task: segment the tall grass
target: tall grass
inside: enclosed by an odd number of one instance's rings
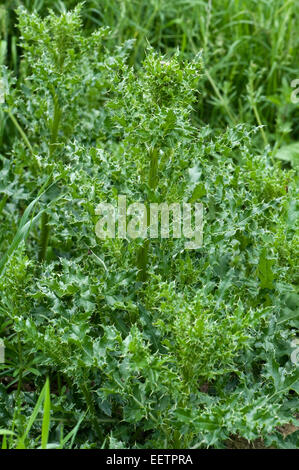
[[[111,41],[116,45],[128,39],[136,39],[130,60],[131,64],[138,63],[144,56],[145,47],[148,42],[165,54],[179,48],[187,56],[192,56],[202,49],[205,66],[205,74],[201,89],[202,94],[197,110],[197,116],[201,121],[219,127],[238,122],[248,122],[265,126],[264,132],[271,134],[269,139],[262,133],[263,143],[280,138],[282,132],[287,139],[298,136],[298,107],[294,106],[290,108],[284,118],[295,123],[287,136],[276,124],[285,84],[289,84],[298,75],[296,59],[299,50],[298,27],[298,2],[294,0],[213,0],[85,0],[83,14],[86,28],[91,30],[101,25],[108,25],[112,31]],[[35,9],[41,14],[46,14],[49,8],[60,11],[78,4],[78,0],[54,0],[16,1],[5,1],[0,11],[1,39],[1,59],[16,70],[20,57],[17,59],[15,20],[14,8],[22,2],[30,11]]]
[[[295,390],[292,381],[284,382],[290,371],[285,346],[275,349],[281,336],[259,330],[261,322],[267,321],[270,303],[277,312],[287,310],[284,295],[293,294],[293,226],[288,229],[283,218],[294,219],[292,206],[287,214],[277,207],[284,203],[286,211],[293,189],[291,176],[277,167],[269,167],[268,149],[255,156],[256,142],[262,146],[274,146],[277,159],[298,166],[298,119],[298,106],[290,102],[291,81],[298,76],[296,60],[299,47],[297,0],[86,0],[83,7],[84,30],[76,52],[84,57],[85,34],[102,25],[110,26],[111,36],[106,40],[109,61],[117,46],[128,40],[135,39],[127,61],[138,70],[128,74],[128,82],[114,84],[117,97],[111,109],[103,137],[98,137],[97,127],[91,137],[85,135],[87,127],[74,126],[75,144],[72,148],[68,132],[62,140],[64,122],[71,114],[53,92],[53,115],[43,110],[37,101],[36,109],[41,111],[41,120],[32,114],[29,98],[27,107],[0,109],[0,160],[11,164],[12,179],[24,191],[12,206],[7,190],[0,201],[0,213],[10,230],[11,236],[3,235],[5,252],[0,259],[0,280],[4,286],[0,309],[5,339],[11,346],[15,364],[0,366],[10,382],[2,387],[14,410],[4,423],[0,435],[3,448],[72,447],[82,421],[87,417],[84,434],[88,445],[113,445],[114,431],[123,443],[178,447],[185,424],[195,426],[184,442],[196,444],[198,430],[219,430],[218,443],[224,441],[223,424],[234,434],[260,437],[260,416],[256,417],[256,434],[248,434],[248,425],[230,424],[236,414],[236,400],[240,396],[238,415],[249,416],[259,402],[241,402],[252,384],[261,390],[262,405],[267,412],[264,422],[271,429],[283,423],[269,397]],[[147,203],[163,196],[206,198],[209,226],[207,248],[193,258],[170,247],[169,254],[145,240],[138,250],[102,244],[104,262],[88,247],[95,243],[84,218],[77,221],[78,209],[86,201],[86,210],[92,209],[93,198],[110,194],[111,182],[117,179],[120,189],[127,183],[134,196],[145,194]],[[184,98],[168,110],[169,96],[159,110],[154,92],[151,103],[142,111],[147,82],[163,87],[175,77],[171,69],[168,82],[154,74],[151,61],[143,76],[141,64],[148,43],[168,56],[178,49],[188,61],[201,51],[203,59],[203,74],[195,101],[186,98],[193,81],[187,82]],[[11,70],[12,86],[24,94],[34,80],[30,68],[42,54],[35,49],[40,37],[36,33],[32,62],[24,60],[15,23],[17,6],[22,5],[45,16],[50,7],[57,12],[75,7],[77,0],[5,0],[0,7],[0,64]],[[191,403],[200,385],[214,387],[213,379],[221,392],[237,349],[242,351],[248,329],[257,330],[258,341],[252,336],[256,349],[241,357],[240,374],[249,356],[253,370],[260,361],[262,382],[248,373],[246,387],[222,397],[223,408],[214,391],[206,396],[214,405],[195,424],[202,397]],[[28,268],[29,278],[25,270],[18,278],[18,263],[12,273],[8,265],[40,217],[39,255],[34,244],[30,247],[33,265]],[[62,207],[55,211],[50,208],[62,195],[50,200],[45,195],[60,178],[69,190]],[[75,124],[86,113],[89,117],[103,105],[94,97],[100,87],[94,89],[86,110],[78,99],[78,110],[73,108]],[[29,194],[31,201],[12,232],[9,215]],[[192,194],[179,185],[189,170],[190,178],[200,165],[203,170],[202,183],[196,175]],[[29,389],[35,398],[26,400],[25,376],[37,372],[29,363],[42,369],[43,382],[33,380]],[[243,122],[259,125],[258,139],[241,127],[217,134],[218,129]],[[77,70],[63,89],[68,103],[75,95],[74,77],[81,81],[86,68]],[[45,65],[43,77],[31,91],[31,97],[41,98],[44,84],[51,75]],[[105,279],[85,253],[87,247],[105,269]],[[93,168],[100,165],[101,190],[96,184],[92,194]],[[109,141],[112,110],[116,110],[119,125]],[[244,212],[257,228],[244,235]],[[54,159],[58,141],[65,154],[65,160]],[[225,217],[215,220],[216,203],[225,192],[218,209]],[[173,394],[163,410],[159,408],[169,389]],[[143,185],[137,188],[135,170],[136,160]],[[44,160],[42,167],[34,167],[32,156]],[[31,132],[38,128],[46,115],[45,132]],[[201,132],[200,124],[209,124],[215,131],[213,138],[206,126]],[[50,170],[51,174],[38,192],[39,183]],[[190,123],[183,120],[185,109],[190,109]],[[47,250],[50,224],[52,228],[51,249]],[[109,162],[99,158],[103,149],[109,156]],[[46,52],[53,37],[51,32],[44,45]],[[157,179],[162,172],[165,180],[158,189]],[[141,426],[155,437],[149,442]],[[136,253],[139,277],[134,281]],[[175,362],[176,372],[163,365]],[[174,131],[168,143],[166,137],[172,125]],[[213,154],[204,142],[211,138]],[[273,345],[273,358],[268,353],[267,344]],[[232,233],[229,212],[237,229]],[[145,344],[150,339],[154,345],[153,352]],[[233,163],[239,154],[245,163]],[[193,147],[193,132],[200,136]],[[67,76],[67,69],[59,72],[61,77]],[[122,105],[126,119],[120,119]],[[53,384],[51,408],[50,379]],[[64,436],[64,421],[69,432]],[[121,73],[128,73],[124,63]],[[141,125],[136,125],[139,112]],[[230,253],[222,258],[221,251]],[[172,287],[172,278],[178,287]]]

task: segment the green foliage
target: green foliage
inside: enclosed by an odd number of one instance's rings
[[[6,363],[0,366],[0,432],[3,448],[175,448],[224,447],[233,435],[252,441],[262,438],[266,446],[298,447],[298,432],[283,439],[278,427],[295,422],[298,411],[298,368],[291,361],[292,345],[298,326],[298,197],[296,185],[294,147],[280,149],[263,146],[262,137],[271,144],[275,133],[261,127],[265,115],[273,127],[273,108],[265,104],[264,94],[279,90],[285,47],[292,38],[292,28],[282,21],[278,31],[271,32],[272,71],[262,86],[266,72],[257,73],[252,63],[247,101],[238,102],[250,59],[259,59],[260,34],[268,44],[266,33],[281,10],[293,22],[293,2],[271,8],[259,2],[258,19],[263,19],[264,34],[240,4],[228,22],[224,6],[218,23],[213,24],[210,2],[192,2],[187,9],[190,21],[173,21],[175,2],[147,3],[147,24],[141,28],[141,3],[139,14],[133,3],[123,2],[120,16],[112,13],[114,2],[110,2],[105,14],[111,15],[110,32],[105,26],[93,32],[95,22],[102,24],[106,17],[91,8],[93,1],[68,12],[54,2],[48,17],[18,9],[18,32],[21,50],[17,74],[8,59],[2,70],[5,83],[5,102],[0,106],[4,124],[1,150],[0,217],[0,335],[6,345]],[[95,238],[96,206],[101,201],[116,202],[118,195],[125,193],[129,202],[201,202],[204,207],[204,243],[199,250],[184,250],[184,239],[128,240]],[[203,55],[192,54],[197,48],[195,31],[200,26]],[[257,35],[245,55],[243,41],[255,31]],[[150,42],[159,49],[143,48],[147,32],[151,33]],[[42,14],[51,2],[35,2]],[[176,41],[168,45],[162,41],[176,32]],[[288,140],[286,133],[278,136],[277,147]],[[132,27],[134,14],[139,15],[139,26]],[[258,127],[241,124],[249,117]],[[170,52],[178,43],[183,51]],[[285,63],[294,63],[291,51]],[[229,61],[235,55],[239,68]],[[41,227],[34,223],[42,213]],[[247,2],[252,13],[256,2]],[[212,53],[208,42],[218,45]],[[296,113],[291,107],[287,112],[289,117]],[[131,25],[125,33],[124,21]]]
[[[202,122],[211,124],[215,127],[241,122],[256,124],[260,121],[268,132],[263,136],[272,142],[276,139],[279,145],[290,143],[290,139],[298,139],[298,106],[291,102],[291,81],[297,78],[298,36],[296,32],[298,28],[297,1],[271,0],[267,1],[253,0],[215,0],[211,1],[195,0],[121,0],[85,0],[82,13],[86,30],[93,31],[100,26],[109,26],[112,33],[108,42],[112,49],[129,39],[135,40],[130,56],[130,64],[140,63],[144,57],[147,43],[163,53],[174,52],[178,47],[187,59],[202,51],[204,62],[204,72],[201,83],[201,98],[197,107],[197,114]],[[15,25],[15,9],[20,3],[31,11],[37,10],[39,14],[46,15],[51,8],[57,13],[62,13],[78,5],[78,0],[19,0],[4,0],[0,22],[2,33],[2,58],[14,69],[18,69],[18,31]]]

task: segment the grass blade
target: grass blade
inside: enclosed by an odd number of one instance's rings
[[[47,378],[45,386],[44,410],[42,426],[42,449],[46,449],[47,447],[49,433],[50,425],[50,410],[51,408],[50,393],[49,378]]]

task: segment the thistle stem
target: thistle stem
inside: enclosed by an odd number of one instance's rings
[[[45,260],[48,243],[49,235],[48,214],[44,213],[43,212],[41,219],[41,233],[40,242],[39,261],[41,262]]]
[[[55,145],[57,142],[59,126],[61,119],[62,113],[56,93],[53,95],[54,105],[54,113],[51,130],[51,135],[49,149],[49,157],[52,157],[55,149]],[[45,261],[48,244],[50,232],[49,226],[48,221],[49,223],[49,217],[47,213],[43,213],[41,220],[41,236],[40,241],[39,262]]]
[[[143,244],[138,251],[137,256],[137,266],[139,270],[138,277],[138,281],[145,282],[147,279],[147,267],[148,261],[149,249],[150,243],[148,238],[143,243]],[[151,190],[155,189],[157,185],[158,169],[158,149],[154,148],[150,153],[150,165],[148,183]],[[146,206],[147,210],[147,228],[149,227],[150,209],[150,205],[149,207],[150,202],[148,202]]]

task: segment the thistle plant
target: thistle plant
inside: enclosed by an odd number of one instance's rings
[[[100,122],[103,97],[106,84],[105,79],[105,72],[103,40],[108,34],[107,27],[97,31],[87,39],[82,31],[81,8],[80,4],[71,12],[65,12],[59,17],[52,12],[44,19],[39,18],[35,13],[29,14],[22,8],[18,9],[19,25],[21,36],[21,43],[24,53],[22,67],[27,76],[15,110],[14,114],[21,113],[23,109],[30,108],[30,114],[23,124],[26,134],[35,155],[30,164],[34,175],[40,175],[41,170],[47,173],[54,169],[67,163],[64,156],[64,146],[79,133],[84,135],[84,127],[90,119]],[[46,208],[41,220],[41,227],[39,257],[40,262],[45,260],[49,237],[49,214]],[[94,135],[96,139],[97,128]],[[50,202],[45,200],[46,205]]]
[[[149,226],[149,203],[154,202],[159,202],[167,197],[162,176],[166,167],[171,168],[175,171],[176,163],[175,149],[179,146],[184,147],[186,142],[190,143],[196,131],[191,121],[192,106],[197,98],[197,86],[200,75],[201,65],[200,56],[194,58],[193,62],[185,63],[179,59],[179,53],[168,59],[155,52],[149,50],[140,70],[129,69],[115,89],[116,98],[109,102],[108,106],[112,110],[114,122],[119,135],[123,140],[127,159],[137,161],[136,177],[141,189],[142,198],[147,204],[147,222]],[[140,247],[137,254],[137,266],[139,270],[139,279],[145,282],[147,275],[149,242],[147,238]]]
[[[241,96],[248,55],[256,53],[265,30],[243,11],[233,21],[226,10],[217,11],[224,2],[196,2],[191,10],[205,13],[192,19],[200,30],[207,73],[201,75],[201,57],[193,55],[198,39],[180,19],[165,25],[162,13],[168,4],[171,18],[177,2],[155,2],[154,14],[132,40],[121,44],[118,39],[134,32],[122,14],[128,12],[142,24],[141,12],[150,11],[154,3],[140,4],[140,12],[134,10],[135,3],[122,2],[121,13],[109,21],[119,26],[110,32],[104,27],[91,34],[94,20],[103,21],[117,4],[111,0],[99,15],[90,9],[91,1],[67,14],[62,2],[35,2],[44,14],[50,3],[56,11],[42,17],[19,9],[20,54],[15,73],[8,53],[2,75],[5,82],[0,163],[0,336],[5,345],[5,363],[0,365],[0,437],[3,448],[25,447],[108,448],[224,448],[238,441],[278,448],[298,447],[298,369],[293,356],[298,326],[298,212],[296,180],[296,147],[286,148],[274,156],[271,143],[274,138],[268,127],[263,128],[269,146],[263,147],[261,128],[253,128],[244,122],[253,112],[255,124],[266,123],[269,108],[256,69],[252,67],[248,97]],[[98,241],[95,231],[97,203],[104,201],[112,202],[122,193],[132,202],[201,202],[204,208],[204,235],[201,249],[186,250],[182,239],[151,241],[107,238]],[[281,38],[270,60],[281,59],[292,24],[279,17],[290,18],[294,3],[244,1],[242,5],[258,5],[257,17],[269,28],[268,13],[280,24],[280,30],[264,36]],[[170,46],[166,55],[147,47],[143,52],[145,30],[152,28],[150,36],[162,47]],[[279,83],[282,66],[278,61],[266,80],[270,90]],[[170,53],[174,45],[169,35],[177,30],[183,51]],[[257,43],[245,41],[252,28],[257,33]],[[289,120],[294,104],[285,107]],[[36,222],[46,213],[39,230]],[[131,64],[145,54],[145,61]],[[227,128],[228,121],[240,123]],[[227,17],[230,27],[220,21]]]

